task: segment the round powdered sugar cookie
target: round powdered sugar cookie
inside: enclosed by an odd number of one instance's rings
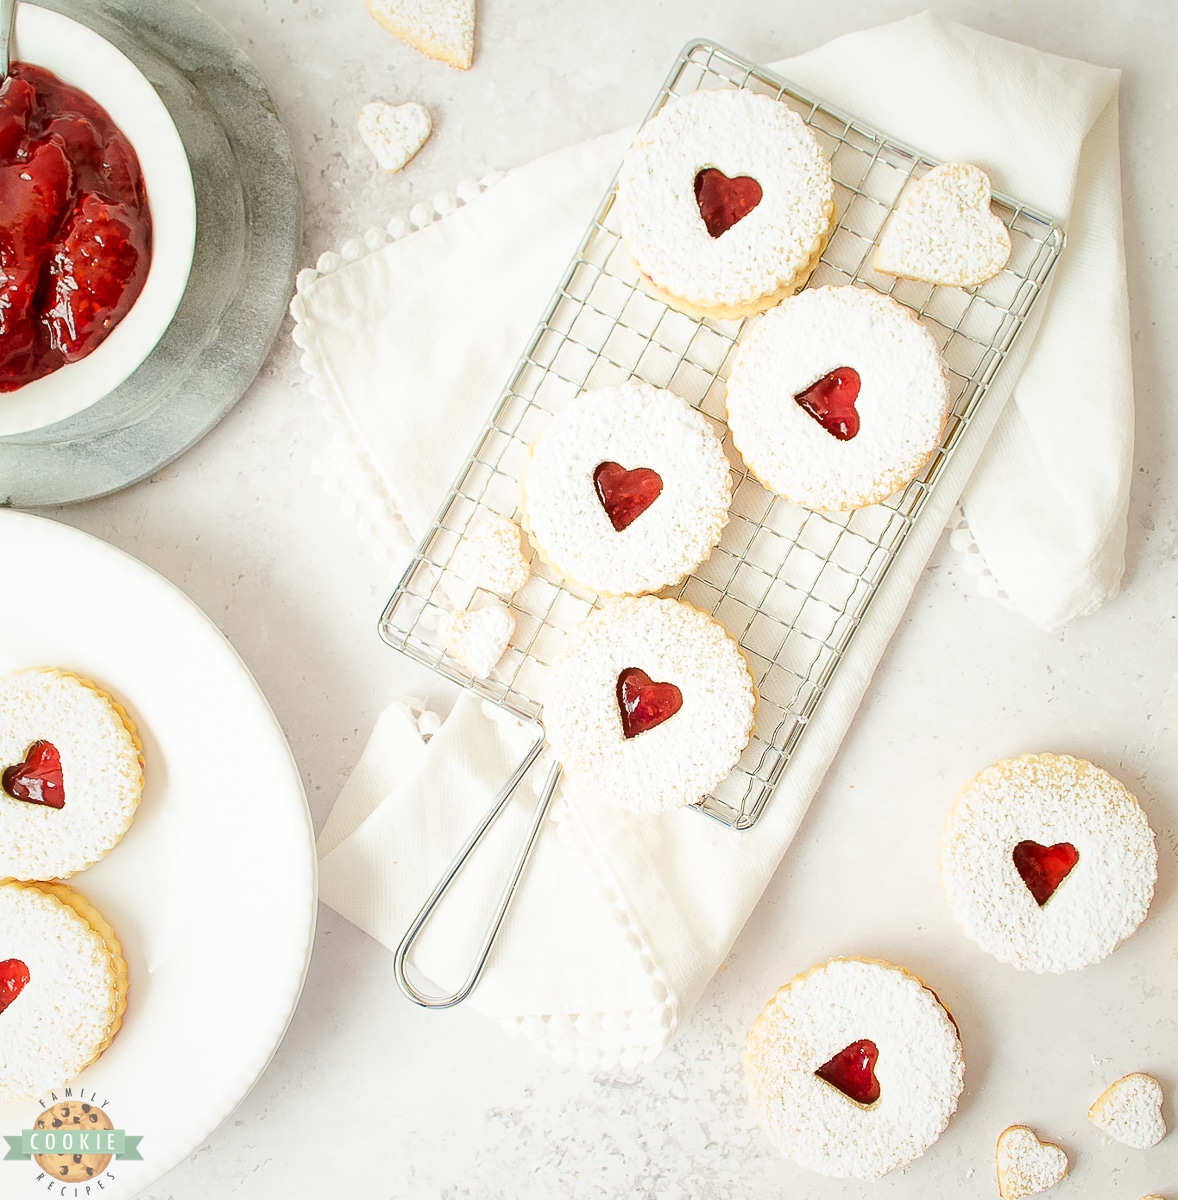
[[[120,705],[94,685],[60,669],[21,670],[0,678],[0,876],[26,880],[65,878],[100,860],[116,845],[129,827],[139,803],[143,782],[141,748],[134,726]]]
[[[532,449],[523,475],[521,503],[525,527],[541,555],[569,580],[590,591],[611,595],[644,593],[677,583],[695,568],[717,544],[727,520],[731,493],[730,469],[720,440],[705,417],[679,397],[635,379],[617,387],[583,393],[551,422]]]
[[[755,694],[747,664],[736,642],[708,615],[681,601],[643,597],[606,602],[570,634],[549,671],[543,717],[548,739],[570,777],[607,801],[642,812],[661,812],[701,799],[732,770],[748,742],[753,726]]]
[[[767,488],[804,507],[837,512],[878,502],[898,491],[922,469],[938,443],[949,406],[948,375],[932,337],[907,308],[874,290],[856,286],[830,286],[811,289],[788,299],[759,319],[738,351],[727,383],[727,413],[733,439],[750,470]]]
[[[785,103],[745,90],[704,90],[671,100],[640,130],[619,171],[616,201],[623,239],[647,282],[661,297],[692,315],[734,318],[761,311],[801,286],[817,262],[832,226],[834,204],[830,167],[810,129]]]
[[[1137,929],[1149,909],[1157,876],[1157,854],[1153,832],[1139,803],[1114,777],[1087,761],[1066,755],[1036,754],[1001,761],[977,774],[963,789],[950,811],[941,840],[940,873],[954,916],[965,933],[996,958],[1025,970],[1056,973],[1079,969],[1104,958]]]
[[[964,1062],[957,1027],[934,993],[905,969],[877,960],[842,958],[809,969],[781,988],[754,1022],[746,1042],[745,1075],[758,1120],[778,1149],[801,1166],[831,1177],[873,1180],[921,1155],[942,1133],[955,1110],[963,1086]]]
[[[10,881],[0,884],[0,1103],[44,1095],[75,1077],[107,1048],[121,1025],[127,997],[127,967],[112,929],[85,899],[62,884],[26,884]]]

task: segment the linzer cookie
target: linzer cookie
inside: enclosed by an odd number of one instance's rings
[[[619,172],[616,201],[623,239],[651,291],[692,315],[727,319],[758,313],[802,286],[816,264],[831,229],[835,206],[829,165],[808,126],[785,103],[745,90],[702,90],[669,101],[640,131],[626,154]]]
[[[1148,911],[1157,877],[1157,854],[1153,833],[1139,804],[1117,779],[1089,762],[1066,755],[1036,754],[1001,761],[977,774],[956,798],[941,839],[940,874],[955,918],[965,933],[990,954],[1021,969],[1055,973],[1078,969],[1103,959],[1136,930]]]
[[[130,718],[114,699],[91,683],[58,669],[16,671],[0,678],[0,876],[24,880],[65,878],[102,859],[126,833],[138,806],[143,783],[141,746]]]
[[[525,527],[541,554],[569,581],[589,591],[610,595],[645,593],[679,582],[698,565],[718,542],[727,519],[731,493],[730,469],[719,438],[703,415],[674,394],[635,380],[617,387],[584,393],[553,419],[533,448],[523,474],[521,502]]]
[[[754,1023],[748,1037],[744,1071],[758,1120],[778,1149],[801,1166],[834,1178],[876,1179],[924,1153],[942,1133],[956,1108],[963,1085],[964,1063],[957,1027],[934,993],[904,969],[878,960],[835,959],[802,973],[779,990]]]
[[[121,1025],[127,998],[127,972],[120,945],[110,926],[83,897],[62,884],[26,884],[10,881],[0,884],[0,1103],[37,1098],[72,1080],[107,1048]]]
[[[905,191],[881,236],[874,261],[876,271],[942,285],[972,287],[994,276],[1007,264],[1011,250],[1010,234],[1003,222],[990,210],[991,190],[988,176],[977,166],[961,163],[946,163],[935,167]]]
[[[938,444],[949,406],[948,375],[933,338],[906,307],[873,290],[852,285],[813,288],[785,301],[759,319],[738,351],[727,384],[727,415],[734,442],[752,473],[769,489],[806,508],[840,511],[879,502],[902,488],[921,470]]]
[[[661,812],[701,799],[733,769],[748,741],[753,727],[755,695],[748,668],[737,644],[713,618],[680,601],[643,597],[606,602],[569,635],[549,671],[543,718],[548,738],[570,778],[606,801],[641,812]]]

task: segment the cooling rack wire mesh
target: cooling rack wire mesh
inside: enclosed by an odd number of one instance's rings
[[[1063,232],[1047,217],[996,194],[992,209],[1011,230],[1011,260],[1000,274],[975,289],[940,287],[877,274],[870,263],[876,240],[904,187],[936,162],[804,94],[778,77],[707,41],[686,47],[651,110],[651,116],[668,98],[704,88],[745,88],[781,99],[807,122],[832,164],[838,222],[808,286],[859,283],[888,294],[914,311],[934,337],[950,373],[951,410],[940,445],[921,474],[888,502],[842,514],[810,512],[771,494],[746,472],[724,425],[725,378],[745,322],[690,319],[647,294],[620,238],[609,191],[461,475],[381,617],[381,634],[389,644],[527,721],[541,718],[545,671],[566,635],[593,609],[596,597],[573,588],[535,555],[530,580],[510,601],[516,627],[511,648],[489,678],[480,680],[444,653],[437,630],[442,613],[481,602],[475,590],[448,568],[454,550],[480,508],[516,520],[521,474],[529,447],[578,392],[636,378],[674,392],[704,412],[724,439],[734,483],[731,517],[717,549],[683,584],[666,592],[713,614],[738,641],[753,673],[759,697],[755,733],[734,771],[698,807],[730,826],[746,829],[757,820],[792,756],[894,557],[913,526],[1041,291],[1063,245]]]

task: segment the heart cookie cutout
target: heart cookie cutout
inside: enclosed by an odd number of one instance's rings
[[[860,376],[853,368],[839,367],[823,376],[808,387],[794,396],[795,401],[829,433],[838,440],[845,441],[855,437],[859,430],[860,420],[855,404],[860,391]]]
[[[1114,1140],[1133,1148],[1144,1149],[1157,1145],[1167,1133],[1162,1113],[1163,1091],[1157,1080],[1144,1073],[1132,1073],[1117,1080],[1106,1089],[1091,1106],[1088,1113],[1089,1120]]]
[[[398,171],[409,162],[429,137],[432,129],[432,121],[428,110],[419,103],[409,102],[395,106],[383,101],[375,101],[363,106],[358,117],[358,127],[361,137],[384,170],[390,173]]]
[[[649,508],[663,491],[662,477],[651,468],[643,467],[628,469],[613,461],[604,461],[596,467],[593,476],[596,493],[615,531],[622,532]]]
[[[1007,263],[1012,245],[1006,225],[991,211],[991,187],[987,175],[979,167],[962,163],[946,163],[934,168],[904,192],[882,234],[874,260],[876,271],[946,286],[972,287],[996,275]]]
[[[845,1047],[814,1072],[816,1076],[833,1086],[844,1095],[857,1104],[868,1108],[880,1098],[881,1090],[874,1069],[878,1056],[878,1049],[875,1043],[868,1039],[861,1039]]]
[[[6,793],[14,799],[55,809],[62,809],[65,805],[64,785],[59,751],[49,741],[39,740],[31,745],[23,762],[7,767],[0,776],[0,785]]]
[[[515,629],[515,620],[508,608],[501,604],[492,604],[486,607],[471,611],[465,610],[446,615],[439,623],[439,630],[447,652],[458,661],[470,669],[474,676],[481,679],[488,677],[506,652]]]
[[[0,960],[0,1015],[16,1000],[30,980],[30,973],[26,964],[18,959]]]
[[[617,682],[617,701],[625,739],[631,739],[661,724],[678,712],[682,705],[682,693],[674,683],[652,681],[646,672],[636,667],[630,667],[620,672]]]
[[[1072,844],[1064,842],[1045,846],[1031,840],[1024,840],[1014,847],[1012,858],[1017,871],[1038,905],[1043,907],[1079,861],[1079,853]]]
[[[750,213],[761,201],[763,192],[759,183],[750,176],[729,177],[717,168],[709,167],[700,170],[695,176],[694,191],[700,215],[711,238],[718,238]]]
[[[1046,1190],[1064,1178],[1068,1170],[1068,1160],[1063,1150],[1057,1145],[1040,1141],[1032,1130],[1024,1126],[1012,1126],[999,1135],[996,1148],[996,1164],[998,1189],[1002,1200],[1017,1200]]]

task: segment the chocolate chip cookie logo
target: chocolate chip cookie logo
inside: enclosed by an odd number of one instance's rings
[[[101,1189],[103,1179],[114,1178],[108,1170],[114,1159],[142,1161],[138,1147],[143,1135],[130,1135],[115,1126],[95,1094],[87,1095],[81,1091],[75,1096],[72,1089],[65,1089],[63,1098],[51,1097],[53,1102],[37,1117],[32,1128],[23,1130],[20,1135],[3,1135],[9,1149],[4,1160],[35,1161],[41,1170],[36,1182],[48,1180],[64,1185],[89,1185],[92,1181]],[[92,1194],[89,1186],[61,1189],[61,1195],[81,1197]]]

